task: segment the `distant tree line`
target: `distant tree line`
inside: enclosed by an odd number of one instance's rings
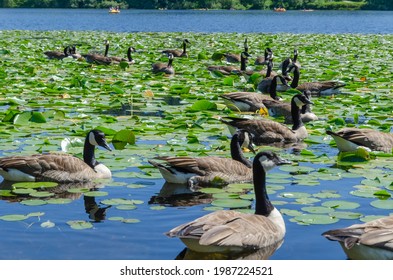
[[[106,8],[114,6],[118,6],[123,9],[131,8],[134,9],[236,9],[240,10],[253,9],[272,9],[275,7],[283,7],[287,9],[329,9],[333,10],[342,9],[350,9],[393,10],[393,0],[354,0],[350,1],[338,0],[120,0],[116,1],[100,0],[0,0],[0,7],[7,8]]]

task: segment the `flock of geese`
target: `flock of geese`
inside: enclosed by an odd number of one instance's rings
[[[301,65],[298,60],[298,50],[294,51],[293,58],[287,58],[281,63],[279,72],[273,72],[273,51],[267,47],[263,55],[256,58],[255,65],[264,65],[267,69],[253,70],[247,69],[247,62],[250,58],[247,38],[244,42],[244,50],[239,55],[228,53],[222,56],[229,63],[240,63],[240,68],[231,64],[206,67],[208,71],[216,71],[224,75],[251,75],[257,71],[264,77],[257,86],[258,92],[231,92],[220,96],[229,107],[240,111],[257,112],[268,112],[270,116],[284,116],[285,124],[268,118],[249,119],[230,117],[221,118],[221,122],[229,127],[232,137],[230,146],[232,158],[225,158],[213,156],[199,157],[185,157],[159,156],[147,161],[161,172],[164,179],[169,183],[186,184],[192,189],[214,185],[224,185],[235,182],[252,182],[254,186],[255,202],[255,214],[246,214],[231,210],[216,211],[174,228],[166,233],[167,237],[179,237],[189,249],[199,252],[236,252],[264,248],[282,242],[286,232],[284,219],[268,198],[266,187],[266,172],[279,165],[291,163],[270,150],[257,153],[252,161],[244,156],[242,149],[246,147],[255,153],[252,145],[270,145],[302,142],[308,135],[304,123],[317,120],[317,116],[311,112],[312,97],[337,93],[345,84],[334,81],[326,81],[299,83]],[[7,181],[52,181],[64,183],[89,181],[98,178],[111,178],[111,171],[95,159],[94,153],[95,147],[100,146],[110,151],[104,133],[98,130],[91,130],[86,136],[82,160],[71,155],[54,153],[25,156],[9,156],[0,159],[0,175]],[[393,217],[387,217],[370,222],[325,232],[322,236],[340,243],[350,259],[393,259]],[[340,151],[352,151],[362,147],[377,151],[392,152],[393,144],[393,135],[369,129],[345,128],[337,132],[327,131],[334,139]],[[89,63],[105,65],[124,62],[130,64],[135,62],[131,54],[136,51],[132,46],[127,49],[127,58],[108,56],[109,42],[105,41],[105,54],[78,54],[74,46],[66,46],[63,52],[52,51],[44,52],[49,59],[61,59],[70,56],[76,59],[84,59]],[[157,62],[152,64],[152,72],[174,75],[173,57],[188,57],[187,47],[190,43],[186,38],[182,43],[183,50],[163,50],[162,53],[168,56],[168,63]],[[295,88],[299,92],[293,95],[290,102],[283,101],[276,93]],[[291,128],[286,124],[292,124]]]

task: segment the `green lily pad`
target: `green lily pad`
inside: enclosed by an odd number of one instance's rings
[[[116,209],[123,210],[134,210],[138,207],[132,204],[131,205],[129,204],[127,205],[118,205],[117,204]]]
[[[309,213],[320,214],[325,214],[334,212],[334,209],[328,207],[318,206],[310,206],[306,207],[302,207],[301,210]]]
[[[48,220],[48,221],[42,223],[39,225],[43,228],[51,228],[55,226],[55,223],[52,222]]]
[[[39,206],[47,204],[48,203],[44,200],[36,199],[33,199],[29,200],[23,200],[19,203],[27,206]]]
[[[50,188],[55,187],[59,184],[55,182],[17,182],[19,183],[14,183],[11,185],[15,188],[26,188],[24,189],[30,188],[34,189],[39,188]]]
[[[131,224],[135,223],[139,223],[140,221],[139,219],[135,219],[127,218],[128,219],[123,219],[122,222],[124,223]]]
[[[329,214],[329,215],[333,217],[335,217],[339,219],[358,219],[363,216],[362,215],[361,213],[351,212],[337,211],[335,211]]]
[[[304,215],[296,216],[294,218],[295,221],[305,224],[332,224],[338,222],[339,220],[338,218],[329,216],[330,215],[311,214],[302,214]]]
[[[339,200],[330,200],[332,201],[327,201],[323,203],[322,202],[322,206],[328,207],[336,209],[355,209],[361,206],[360,205],[360,204],[355,202],[351,202]]]
[[[107,196],[108,194],[108,192],[102,191],[87,191],[89,192],[85,192],[84,195],[90,197],[98,197]]]
[[[26,215],[12,214],[10,215],[6,215],[0,216],[0,220],[7,221],[22,221],[27,219],[29,217]]]
[[[393,209],[393,200],[389,199],[390,200],[375,200],[370,203],[373,207],[383,209]]]
[[[242,208],[251,206],[251,201],[247,200],[235,199],[218,199],[210,203],[214,206],[226,208]]]
[[[79,230],[89,229],[93,228],[93,227],[92,223],[86,221],[80,220],[71,220],[73,221],[68,221],[67,223],[72,229]]]

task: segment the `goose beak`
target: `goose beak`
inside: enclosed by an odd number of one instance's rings
[[[109,151],[112,151],[111,147],[109,146],[107,142],[103,142],[105,143],[102,143],[99,145]]]
[[[283,158],[280,157],[279,156],[276,164],[278,165],[291,164],[292,162]]]

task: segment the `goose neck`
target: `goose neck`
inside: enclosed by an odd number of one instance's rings
[[[294,77],[292,81],[290,86],[292,87],[290,88],[297,88],[299,84],[300,72],[299,68],[295,66],[294,73]]]
[[[242,54],[241,59],[241,71],[245,71],[246,69],[246,59]]]
[[[292,130],[296,130],[303,126],[304,125],[301,119],[301,108],[298,107],[294,100],[295,99],[292,99],[291,104],[291,112],[293,123]]]
[[[108,42],[105,46],[105,51],[104,56],[107,57],[108,56],[109,48],[109,44]]]
[[[270,201],[268,197],[267,191],[266,188],[266,173],[259,162],[255,162],[255,160],[254,159],[253,168],[253,175],[254,189],[256,205],[255,208],[255,214],[260,215],[269,216],[269,214],[273,211],[274,207]]]
[[[88,135],[85,141],[83,154],[84,162],[90,166],[92,168],[99,164],[98,163],[95,158],[95,146],[91,144],[90,143],[88,137],[89,137]]]
[[[232,138],[230,145],[231,155],[232,159],[240,162],[250,168],[252,167],[252,165],[251,161],[247,159],[244,155],[242,151],[241,146],[239,142],[239,137],[237,133],[233,135]]]
[[[269,90],[270,97],[275,100],[279,100],[279,97],[277,95],[277,80],[278,76],[275,76],[272,80]]]

